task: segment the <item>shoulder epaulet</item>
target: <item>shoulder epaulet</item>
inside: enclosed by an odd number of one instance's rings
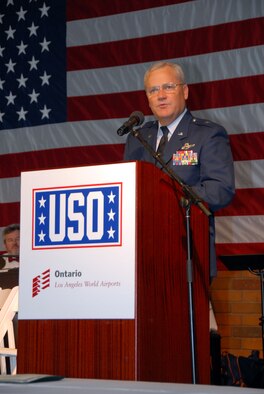
[[[192,122],[194,124],[196,124],[200,126],[211,127],[215,127],[216,125],[217,124],[209,120],[205,119],[204,119],[193,117]]]

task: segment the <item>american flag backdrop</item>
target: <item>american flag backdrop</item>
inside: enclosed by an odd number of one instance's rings
[[[148,66],[155,61],[168,60],[180,63],[185,70],[190,92],[188,106],[194,115],[212,120],[223,125],[229,133],[235,164],[236,186],[236,197],[229,207],[218,212],[216,220],[218,254],[264,253],[264,10],[264,0],[198,0],[194,1],[174,0],[0,0],[0,230],[9,223],[19,222],[20,176],[22,171],[75,166],[122,161],[125,138],[117,136],[116,129],[136,110],[143,111],[146,121],[152,116],[143,89],[143,75]]]

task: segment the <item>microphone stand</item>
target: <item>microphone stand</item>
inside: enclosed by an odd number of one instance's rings
[[[197,205],[202,212],[208,217],[211,216],[211,213],[205,206],[201,201],[197,194],[193,191],[191,187],[184,183],[182,179],[176,175],[160,157],[157,153],[142,137],[140,133],[140,129],[133,128],[131,132],[133,136],[139,140],[140,142],[158,163],[160,164],[162,169],[175,181],[180,185],[185,196],[181,200],[181,205],[185,210],[186,225],[187,253],[187,272],[188,294],[189,309],[190,331],[191,352],[192,370],[192,383],[195,384],[197,383],[196,364],[196,351],[195,346],[194,323],[193,298],[193,270],[191,250],[191,241],[190,220],[191,204]]]

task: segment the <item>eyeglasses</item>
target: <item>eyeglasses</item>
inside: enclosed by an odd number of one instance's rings
[[[148,96],[154,96],[158,94],[161,89],[167,93],[170,94],[175,92],[178,86],[184,85],[184,83],[175,83],[169,82],[171,83],[166,83],[162,85],[156,86],[154,86],[148,89],[146,89],[146,92]]]

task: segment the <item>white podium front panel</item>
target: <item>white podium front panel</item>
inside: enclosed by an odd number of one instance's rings
[[[136,162],[128,163],[28,172],[21,173],[21,223],[19,293],[19,319],[133,319],[135,314],[135,234]]]

